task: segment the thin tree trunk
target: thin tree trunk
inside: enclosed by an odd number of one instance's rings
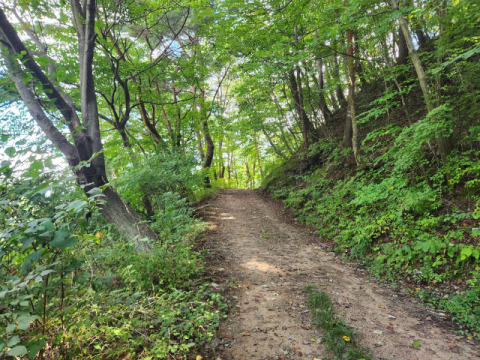
[[[177,121],[175,127],[176,138],[176,142],[175,144],[178,148],[181,144],[181,114],[179,104],[178,106],[177,96],[174,79],[172,79],[171,82],[171,89],[173,97],[174,104],[177,115]],[[178,68],[176,68],[175,71],[178,71]]]
[[[222,133],[220,136],[218,148],[219,164],[219,178],[223,178],[223,173],[222,169],[224,168],[223,157],[222,148],[223,142]]]
[[[349,126],[348,122],[350,122],[352,131],[351,144],[357,166],[361,166],[361,161],[359,151],[359,140],[358,127],[356,122],[355,113],[355,97],[356,77],[354,55],[354,36],[353,31],[349,29],[347,32],[347,55],[345,58],[345,63],[348,74],[349,80],[349,92],[348,101],[347,120],[346,118],[347,123],[346,128]],[[344,139],[344,141],[348,141],[348,139]]]
[[[400,26],[398,29],[398,51],[397,64],[402,65],[406,64],[408,61],[408,56],[409,54],[407,44],[402,30]]]
[[[319,95],[319,107],[321,111],[326,123],[330,123],[332,114],[328,107],[325,96],[324,91],[324,82],[323,65],[323,61],[320,57],[317,61],[318,79],[318,83],[317,83]]]
[[[264,134],[271,146],[275,153],[280,157],[285,160],[287,160],[286,156],[284,155],[272,141],[270,137],[266,131],[267,130],[263,129],[262,130]]]
[[[399,20],[400,26],[406,41],[410,56],[414,64],[427,107],[429,113],[433,111],[434,107],[430,98],[430,93],[424,70],[420,59],[415,49],[411,35],[406,21],[403,15],[400,15]],[[445,164],[448,156],[452,149],[450,139],[442,134],[437,134],[437,142],[443,163]],[[395,10],[398,9],[398,5],[397,0],[389,0]]]
[[[200,131],[197,130],[196,132],[197,140],[197,150],[198,148],[200,159],[203,167],[203,163],[205,159],[205,155],[203,147],[202,142]]]
[[[346,102],[341,85],[341,81],[339,67],[337,56],[335,53],[333,56],[333,64],[334,64],[333,68],[333,72],[334,78],[337,84],[336,89],[336,95],[338,103],[341,108],[343,108],[346,106]],[[335,44],[336,46],[336,42],[335,40]]]

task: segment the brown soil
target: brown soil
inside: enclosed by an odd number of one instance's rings
[[[215,281],[211,286],[224,294],[229,303],[229,315],[221,325],[217,338],[212,343],[214,359],[228,360],[265,359],[329,359],[333,357],[321,344],[322,332],[311,326],[311,315],[305,303],[304,285],[314,284],[331,296],[339,317],[356,330],[356,337],[362,347],[369,348],[374,359],[413,359],[417,360],[454,359],[480,359],[479,350],[471,341],[452,332],[452,324],[442,313],[423,306],[414,298],[379,283],[358,265],[346,262],[331,252],[303,226],[290,217],[285,216],[281,206],[254,190],[236,190],[228,189],[220,192],[219,196],[203,209],[203,214],[212,225],[213,229],[207,236],[206,247],[210,249]],[[420,342],[420,347],[411,346],[413,342]]]

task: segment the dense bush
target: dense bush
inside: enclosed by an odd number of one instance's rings
[[[164,206],[152,220],[152,228],[158,229],[161,241],[152,244],[153,249],[147,253],[137,252],[134,239],[123,239],[98,213],[98,204],[102,202],[102,189],[93,188],[88,198],[74,189],[69,181],[58,182],[54,179],[37,178],[32,180],[4,179],[0,189],[0,296],[1,300],[0,321],[0,352],[11,356],[34,358],[118,358],[126,355],[148,359],[161,358],[173,354],[182,354],[211,339],[219,322],[223,306],[219,295],[210,293],[205,284],[205,275],[202,255],[191,248],[204,225],[193,218],[185,198],[174,192],[163,193],[158,198]]]

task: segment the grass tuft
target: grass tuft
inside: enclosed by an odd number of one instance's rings
[[[368,354],[368,350],[361,347],[356,343],[354,331],[343,322],[335,317],[335,310],[332,306],[332,302],[329,296],[324,292],[319,291],[312,285],[308,285],[304,288],[307,293],[307,303],[312,312],[313,321],[313,325],[323,330],[323,335],[322,339],[325,347],[335,355],[335,359],[356,360],[371,360],[371,356]]]

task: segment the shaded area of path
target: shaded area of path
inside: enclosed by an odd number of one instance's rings
[[[343,262],[334,254],[324,250],[319,240],[307,233],[301,225],[290,224],[282,220],[282,212],[273,200],[263,198],[258,191],[226,189],[220,192],[219,196],[203,209],[203,215],[214,227],[207,237],[206,245],[211,251],[216,280],[212,287],[231,289],[224,294],[230,301],[229,317],[221,325],[218,337],[213,343],[216,357],[222,360],[235,359],[327,359],[332,357],[321,344],[322,333],[310,327],[311,317],[305,303],[305,295],[302,290],[306,284],[315,284],[330,295],[341,319],[357,330],[357,339],[362,346],[369,348],[375,359],[433,360],[438,359],[480,359],[478,347],[469,343],[467,339],[454,334],[445,328],[451,325],[440,312],[433,311],[417,303],[417,299],[383,286],[354,264]],[[415,342],[421,343],[419,348],[411,345]]]

